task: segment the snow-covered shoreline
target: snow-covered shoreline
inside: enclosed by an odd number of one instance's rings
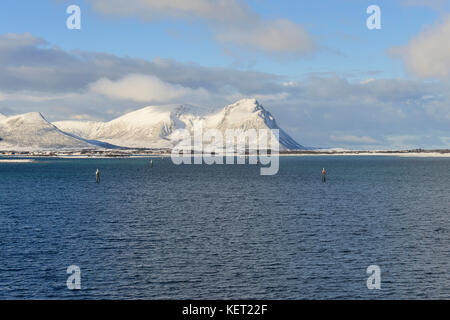
[[[0,163],[31,163],[36,161],[33,159],[0,159]]]
[[[77,152],[72,153],[65,151],[49,151],[26,153],[28,152],[20,152],[8,153],[0,153],[0,162],[32,162],[36,158],[50,158],[73,159],[101,159],[124,158],[154,158],[169,157],[171,156],[170,152],[160,152],[156,151],[150,152],[118,152],[110,151],[86,153],[81,154]],[[367,151],[326,152],[322,151],[295,152],[283,153],[277,154],[281,157],[307,157],[330,156],[352,156],[354,157],[381,156],[417,158],[450,158],[450,151],[445,150],[441,152],[437,151],[424,152],[394,151],[385,152],[381,151],[375,151],[371,152]],[[239,156],[237,153],[235,156]]]
[[[339,156],[387,156],[408,157],[420,157],[424,158],[429,157],[441,157],[445,158],[450,157],[450,152],[445,153],[433,152],[404,152],[398,151],[400,152],[356,152],[334,153],[325,153],[321,152],[313,153],[300,153],[284,154],[280,154],[280,156]]]

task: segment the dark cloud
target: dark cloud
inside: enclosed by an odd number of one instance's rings
[[[207,68],[193,63],[189,64],[183,64],[167,59],[157,59],[150,61],[117,56],[105,53],[94,53],[79,51],[66,52],[56,47],[51,46],[45,41],[28,34],[22,34],[16,35],[11,34],[0,36],[0,90],[13,91],[24,90],[52,92],[71,92],[86,89],[87,85],[101,78],[107,78],[111,80],[117,80],[127,74],[139,74],[152,75],[172,84],[177,84],[194,89],[203,88],[216,92],[226,92],[236,88],[245,94],[252,94],[258,91],[276,91],[276,81],[278,77],[267,73],[220,68]]]

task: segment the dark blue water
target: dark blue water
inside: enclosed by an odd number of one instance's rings
[[[254,299],[450,298],[450,159],[375,157],[282,157],[278,176],[259,176],[259,167],[246,165],[223,166],[173,165],[170,159],[155,158],[151,169],[147,159],[126,159],[42,160],[38,163],[0,163],[0,298],[89,299],[119,298],[170,299]],[[78,265],[81,269],[81,291],[70,291],[66,285],[68,265]],[[366,268],[374,264],[381,267],[381,290],[368,290]],[[324,166],[328,171],[327,184],[321,183],[321,171]],[[101,170],[101,184],[95,184],[95,168]]]

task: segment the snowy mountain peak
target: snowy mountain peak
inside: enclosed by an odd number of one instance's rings
[[[213,117],[212,118],[219,122],[214,125],[220,128],[250,129],[248,128],[259,129],[267,128],[270,129],[278,129],[278,127],[274,120],[273,116],[267,111],[264,108],[255,98],[251,99],[243,99],[227,106]]]
[[[260,110],[264,110],[261,104],[254,98],[248,98],[246,99],[242,99],[234,103],[227,106],[226,109],[229,110],[239,110],[242,112],[247,112],[251,113],[256,112]]]
[[[22,114],[8,117],[11,119],[16,118],[26,119],[28,120],[43,121],[41,120],[46,121],[43,116],[40,112],[30,112],[28,113]]]
[[[6,117],[0,121],[0,149],[8,150],[33,149],[56,149],[75,148],[79,149],[84,148],[93,148],[93,145],[80,138],[73,136],[61,131],[52,124],[47,121],[39,112],[33,112],[14,116]]]
[[[259,118],[263,119],[266,124],[270,128],[274,129],[278,128],[271,113],[264,109],[263,105],[259,103],[256,99],[252,98],[253,99],[243,99],[224,108],[224,113],[229,117],[234,117],[237,121],[239,117],[242,121],[245,118]]]
[[[55,127],[47,121],[40,112],[31,112],[27,113],[3,118],[3,122],[11,126],[17,126],[17,127],[21,125],[26,126],[52,127]]]
[[[166,108],[154,106],[148,106],[128,113],[109,122],[112,123],[126,123],[130,125],[136,125],[140,126],[143,125],[148,126],[157,123],[161,121],[166,121],[170,119],[170,113],[172,112],[172,108]]]

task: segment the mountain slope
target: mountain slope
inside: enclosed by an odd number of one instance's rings
[[[137,148],[168,148],[172,147],[172,143],[168,137],[176,129],[184,128],[185,124],[179,118],[186,108],[183,106],[164,106],[162,107],[150,106],[126,114],[109,122],[98,122],[64,121],[56,122],[53,124],[62,130],[86,139],[96,140],[124,147]]]
[[[16,149],[14,150],[27,149],[70,149],[93,148],[93,145],[79,138],[70,135],[63,132],[50,123],[38,112],[34,112],[15,116],[0,118],[0,149],[7,150]]]
[[[200,126],[204,129],[217,129],[224,133],[228,129],[246,130],[251,129],[278,129],[280,133],[280,149],[291,150],[304,148],[279,127],[271,114],[255,99],[243,99],[215,113],[208,113],[195,107],[187,105],[151,106],[131,112],[109,122],[60,121],[53,123],[60,129],[85,139],[96,140],[124,147],[143,148],[172,148],[180,138],[180,129],[186,129],[190,131]]]
[[[243,99],[233,104],[229,105],[217,113],[206,118],[206,128],[216,128],[222,131],[229,129],[240,129],[244,130],[253,129],[278,129],[279,133],[280,149],[291,150],[306,149],[301,145],[299,144],[293,139],[283,130],[279,127],[271,113],[265,109],[256,99]]]

